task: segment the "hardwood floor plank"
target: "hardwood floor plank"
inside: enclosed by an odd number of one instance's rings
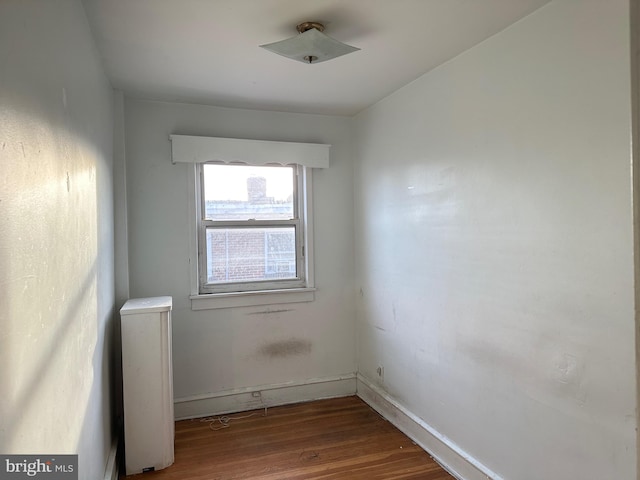
[[[361,480],[450,480],[454,478],[445,471],[425,452],[357,397],[347,397],[287,406],[269,408],[265,417],[264,410],[229,415],[228,428],[222,428],[224,424],[191,420],[176,422],[175,464],[161,471],[143,474],[142,479],[169,480]]]

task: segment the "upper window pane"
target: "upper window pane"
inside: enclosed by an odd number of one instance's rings
[[[217,221],[244,220],[287,220],[295,217],[294,198],[294,167],[287,167],[203,164],[204,219]]]

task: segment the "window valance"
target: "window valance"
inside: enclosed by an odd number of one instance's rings
[[[296,164],[314,168],[329,168],[329,149],[331,145],[325,144],[285,142],[244,139],[213,137],[178,135],[171,134],[170,138],[172,145],[172,163],[203,163],[212,161],[226,163],[244,163],[252,165],[258,165],[279,164],[283,165]]]

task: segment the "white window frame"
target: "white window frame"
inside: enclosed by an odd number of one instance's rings
[[[206,260],[201,250],[206,244],[204,236],[208,222],[203,219],[204,200],[202,193],[202,163],[192,163],[190,167],[189,181],[190,253],[189,257],[191,284],[191,309],[195,310],[289,303],[307,302],[315,300],[313,267],[312,168],[300,165],[295,166],[296,178],[297,218],[291,222],[300,230],[296,238],[297,279],[293,280],[275,280],[228,284],[217,284],[212,288],[201,288],[201,280],[206,277]],[[253,221],[253,226],[267,226],[271,224],[283,225],[283,221]],[[230,226],[242,225],[247,226],[247,222],[225,222]]]

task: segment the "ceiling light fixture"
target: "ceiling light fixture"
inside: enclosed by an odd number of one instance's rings
[[[324,25],[317,22],[305,22],[296,26],[299,34],[293,37],[280,41],[264,45],[260,45],[260,47],[283,56],[305,63],[318,63],[360,50],[361,49],[340,42],[324,34]]]

